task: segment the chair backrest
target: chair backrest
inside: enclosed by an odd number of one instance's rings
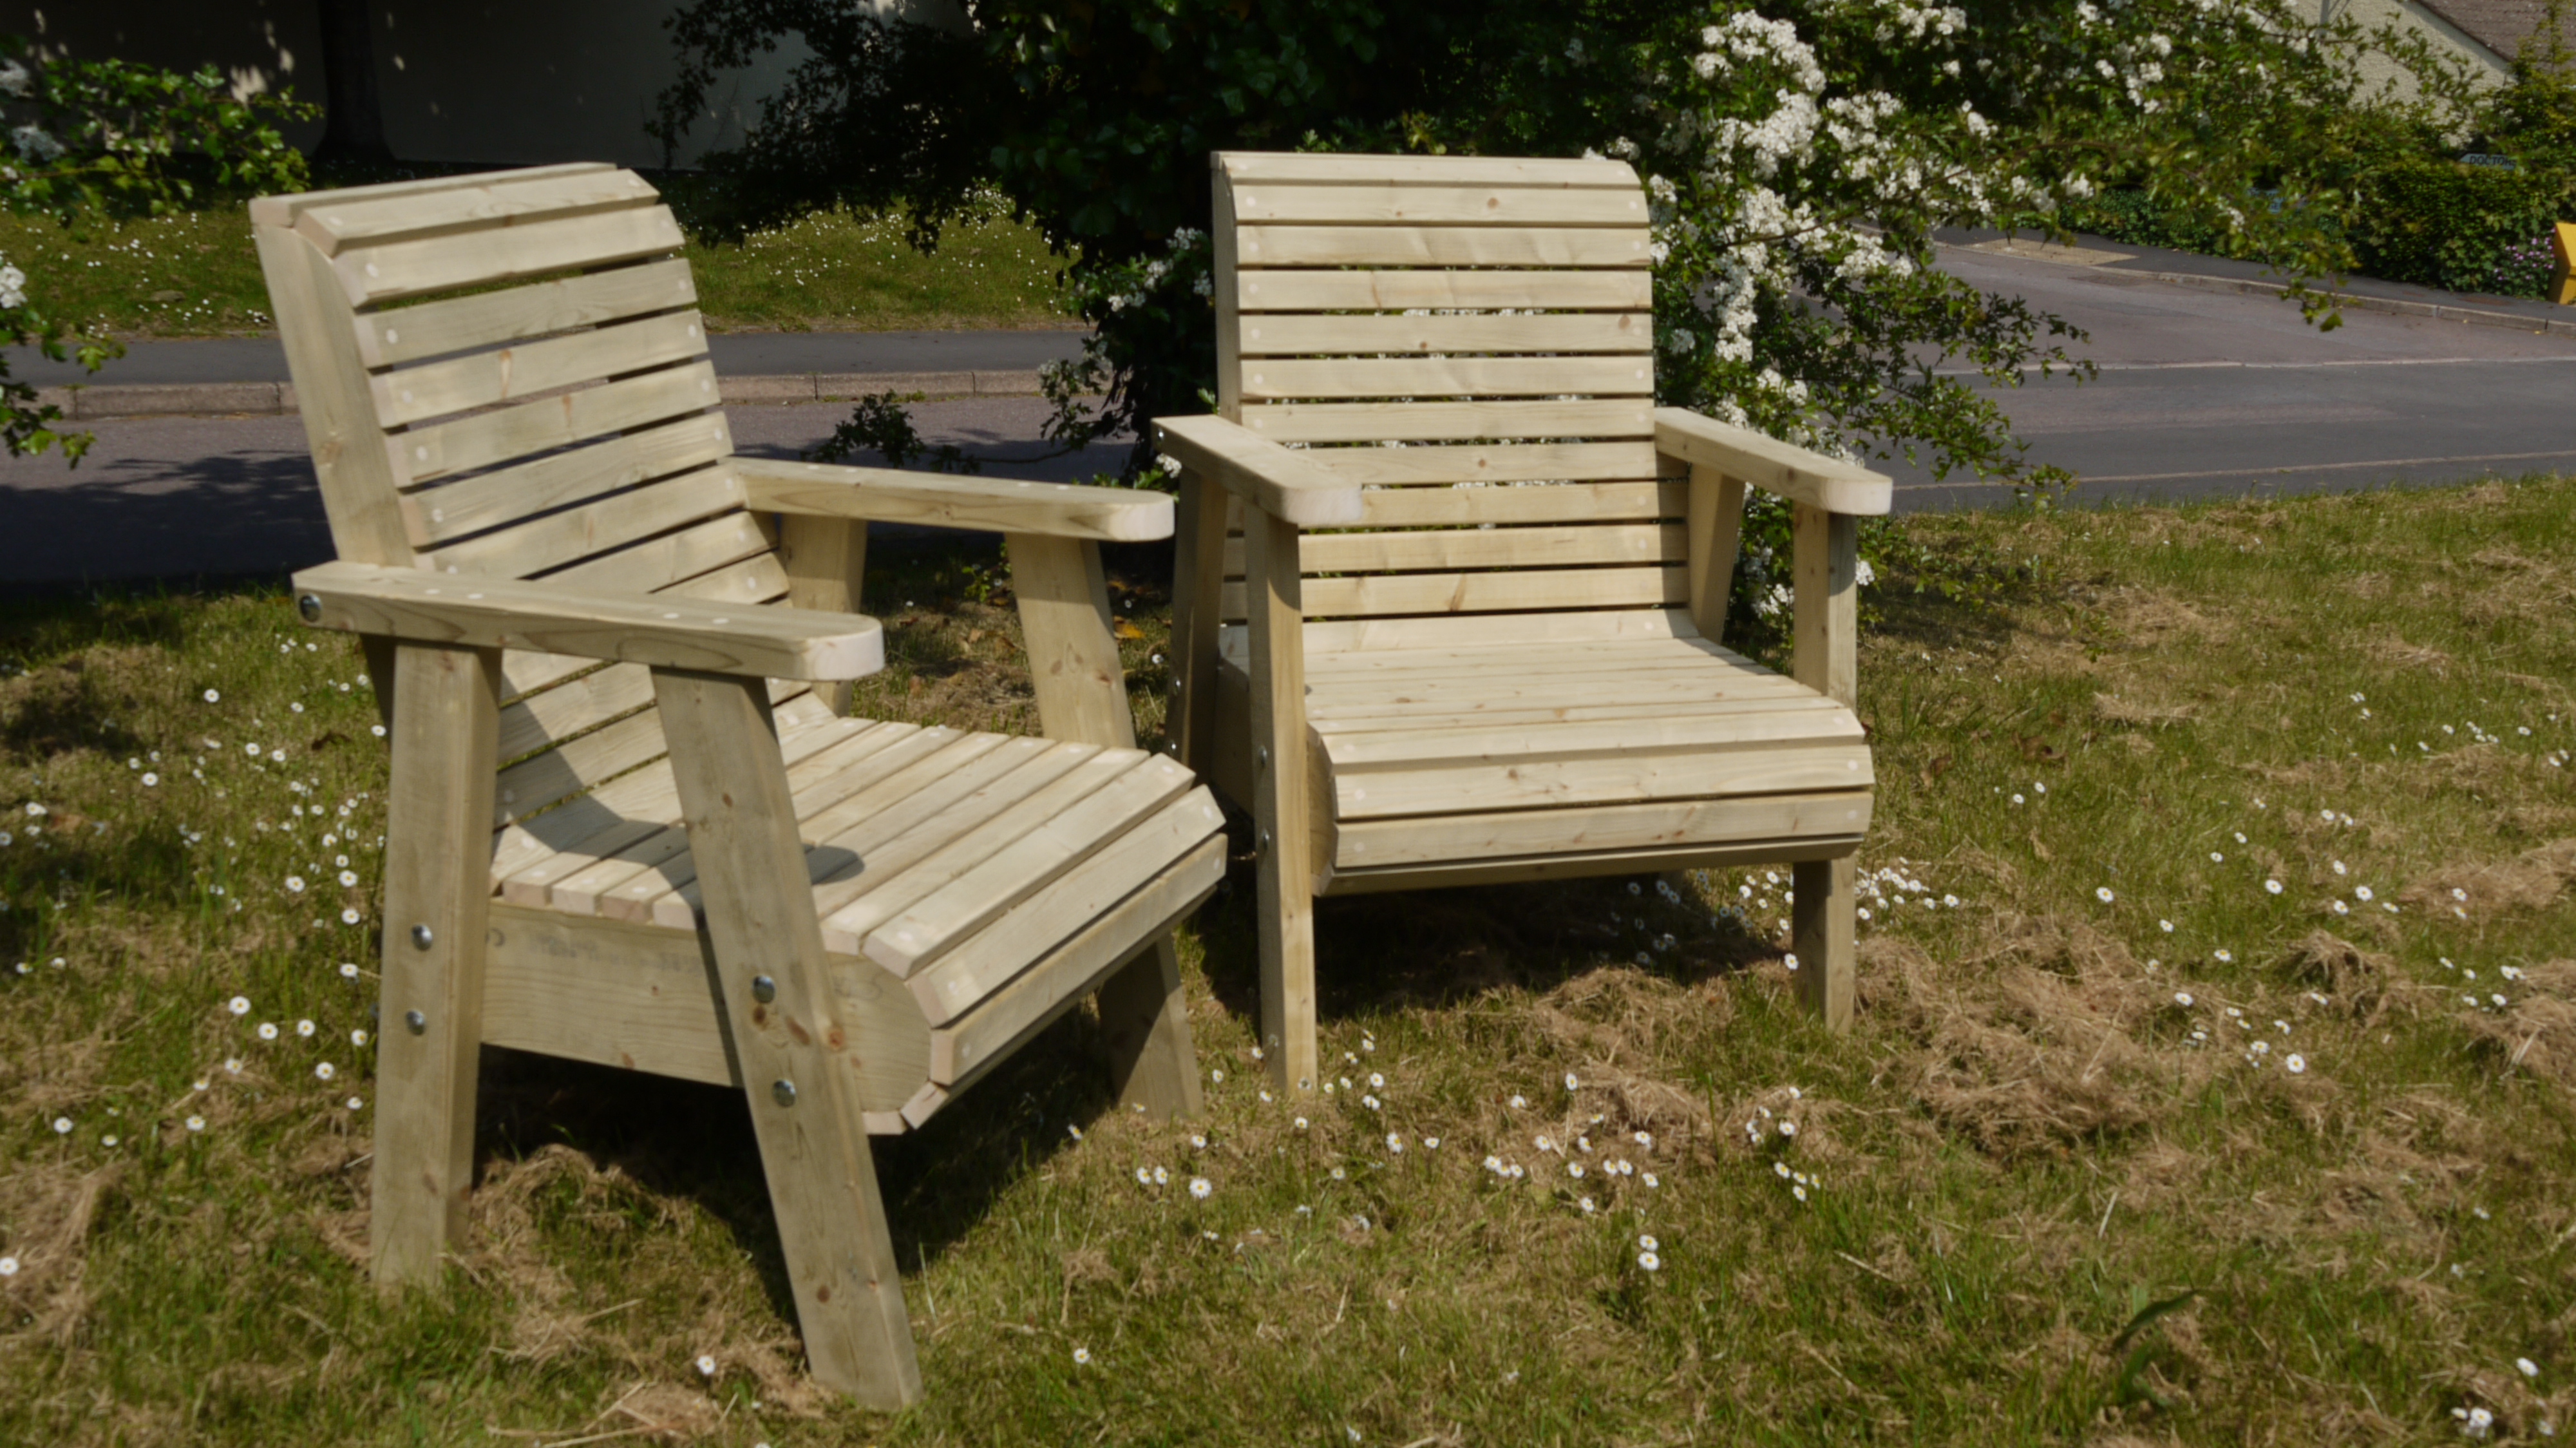
[[[341,559],[623,591],[766,603],[787,593],[786,578],[727,461],[732,451],[679,227],[652,187],[629,171],[587,163],[258,199],[251,207],[254,232]],[[505,654],[496,829],[567,799],[665,753],[649,675],[642,667],[515,651]]]
[[[1634,171],[1621,161],[1221,153],[1214,156],[1214,243],[1221,413],[1264,437],[1294,447],[1365,485],[1363,522],[1354,529],[1308,534],[1301,549],[1305,614],[1313,619],[1663,608],[1686,600],[1685,483],[1661,478],[1652,441],[1653,325],[1647,201]],[[1228,539],[1222,612],[1228,622],[1244,617],[1240,529]]]

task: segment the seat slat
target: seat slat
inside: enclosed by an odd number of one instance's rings
[[[442,237],[378,246],[345,248],[329,262],[351,303],[362,307],[466,286],[481,286],[552,272],[602,266],[680,252],[685,238],[666,207],[650,206],[503,228],[478,235],[470,246]]]
[[[654,701],[650,669],[639,664],[612,664],[506,705],[500,712],[498,759],[508,762]]]
[[[418,303],[358,317],[356,330],[360,356],[369,368],[381,368],[608,323],[635,316],[695,305],[697,298],[688,263],[684,258],[670,258],[503,290]]]
[[[1357,714],[1310,720],[1310,728],[1330,752],[1345,739],[1383,740],[1418,732],[1510,730],[1536,737],[1559,725],[1635,726],[1648,735],[1669,720],[1727,719],[1746,714],[1787,711],[1814,711],[1836,707],[1819,696],[1783,695],[1758,697],[1684,698],[1599,704],[1511,705],[1470,706],[1461,712],[1442,712],[1447,706],[1435,700],[1391,714]]]
[[[972,734],[945,751],[801,824],[810,841],[855,858],[855,867],[844,863],[816,881],[817,912],[826,914],[895,877],[912,862],[949,841],[955,832],[936,823],[945,815],[951,824],[984,820],[1060,776],[1055,759],[1026,780],[1011,782],[1009,776],[1035,759],[1041,751],[998,735]],[[1057,745],[1078,761],[1098,751],[1089,745]]]
[[[1638,189],[1639,181],[1628,163],[1611,159],[1438,156],[1421,157],[1318,152],[1303,153],[1218,152],[1213,162],[1238,187],[1255,182],[1402,186],[1436,182],[1457,185],[1514,185],[1571,188],[1592,187]]]
[[[1658,802],[1685,799],[1795,793],[1852,788],[1872,780],[1869,748],[1856,741],[1847,744],[1749,743],[1742,747],[1669,754],[1553,760],[1484,762],[1373,772],[1355,780],[1336,780],[1339,818],[1344,821],[1459,812],[1461,802],[1472,802],[1483,810]]]
[[[715,374],[704,361],[648,373],[557,397],[537,400],[389,436],[385,442],[403,487],[417,486],[448,474],[492,467],[539,452],[580,443],[608,433],[643,427],[709,408],[717,403]]]
[[[1244,267],[1347,266],[1374,267],[1433,266],[1520,268],[1645,268],[1651,265],[1648,230],[1641,224],[1626,227],[1524,228],[1501,230],[1462,226],[1341,226],[1247,225],[1236,228],[1236,250]]]
[[[729,464],[718,463],[455,542],[424,555],[427,562],[439,570],[525,579],[569,563],[583,561],[690,524],[742,510],[744,493],[740,477]]]
[[[1301,543],[1300,564],[1306,574],[1575,566],[1589,564],[1680,562],[1686,557],[1682,525],[1647,522],[1554,527],[1454,528],[1396,532],[1344,532],[1311,534]],[[1244,550],[1241,538],[1231,538],[1222,556],[1229,577],[1243,576]]]
[[[1337,781],[1364,788],[1381,772],[1490,763],[1641,756],[1682,751],[1720,751],[1801,742],[1858,741],[1864,736],[1852,713],[1819,696],[1738,702],[1735,706],[1641,718],[1634,715],[1533,726],[1496,726],[1484,720],[1446,728],[1418,727],[1428,721],[1407,716],[1394,730],[1327,734],[1324,741]]]
[[[636,432],[617,435],[574,450],[404,494],[401,502],[414,546],[425,548],[629,486],[720,460],[733,452],[729,427],[721,413],[707,412]]]
[[[1562,483],[1533,486],[1444,486],[1372,489],[1363,495],[1361,527],[1509,525],[1681,518],[1687,505],[1687,484],[1679,482],[1618,482],[1610,483]]]
[[[1524,650],[1538,645],[1626,643],[1643,640],[1697,639],[1687,612],[1656,607],[1580,612],[1312,621],[1304,627],[1311,668],[1327,660],[1358,659],[1425,648],[1468,648],[1502,645]],[[1250,649],[1240,624],[1219,629],[1220,653],[1237,668],[1246,668]]]
[[[1248,359],[1241,365],[1240,394],[1249,402],[1289,399],[1504,397],[1560,397],[1568,394],[1650,397],[1653,387],[1650,359],[1639,353],[1633,356],[1475,357],[1415,358]]]
[[[1872,793],[1866,788],[1812,793],[1429,816],[1348,822],[1336,833],[1335,868],[1368,869],[1468,860],[1550,856],[1576,852],[1663,848],[1742,842],[1801,842],[1838,837],[1855,839],[1865,833],[1872,813]]]
[[[1637,226],[1647,219],[1641,193],[1625,187],[1423,184],[1407,185],[1238,184],[1233,195],[1238,222],[1367,225],[1572,226]]]
[[[1490,353],[1638,354],[1650,351],[1653,344],[1652,314],[1642,311],[1467,316],[1361,315],[1261,315],[1243,321],[1239,352],[1246,357],[1428,353],[1457,354]]]
[[[1451,717],[1550,709],[1563,705],[1567,683],[1536,674],[1517,680],[1446,682],[1423,688],[1391,679],[1372,688],[1349,686],[1318,693],[1313,719],[1317,727],[1329,723],[1344,728],[1400,729],[1410,717],[1433,713]],[[1746,685],[1720,696],[1707,682],[1676,675],[1628,680],[1598,675],[1583,681],[1587,701],[1599,707],[1696,704],[1715,709],[1717,699],[1799,699],[1797,689],[1758,690]]]
[[[665,751],[661,722],[656,711],[647,710],[594,730],[499,772],[495,797],[493,827],[503,826],[662,756]]]
[[[1523,439],[1611,439],[1652,437],[1651,408],[1635,398],[1561,401],[1450,401],[1415,403],[1361,402],[1248,403],[1242,407],[1241,425],[1274,442],[1453,441]]]
[[[300,213],[296,227],[328,256],[342,249],[489,231],[605,211],[648,206],[658,199],[655,189],[629,170],[605,170],[525,179],[514,176],[436,192],[346,198]]]
[[[1293,271],[1241,270],[1233,282],[1241,314],[1422,309],[1541,309],[1549,312],[1644,311],[1652,306],[1652,275],[1644,271],[1566,271],[1498,269],[1465,271],[1358,270]]]
[[[1309,579],[1301,585],[1307,614],[1322,618],[1367,615],[1522,611],[1555,608],[1611,608],[1679,604],[1687,599],[1687,570],[1679,566],[1390,575]],[[1227,620],[1244,618],[1244,595],[1240,582],[1225,583],[1219,606]]]
[[[400,426],[704,356],[707,350],[699,315],[693,310],[683,310],[494,350],[481,351],[373,376],[371,384],[380,423],[388,427]]]

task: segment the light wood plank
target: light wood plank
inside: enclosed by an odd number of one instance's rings
[[[1450,613],[1565,608],[1621,608],[1682,603],[1687,597],[1686,568],[1675,567],[1597,568],[1550,571],[1532,570],[1492,573],[1440,573],[1310,579],[1305,592],[1308,612],[1320,616]],[[1223,600],[1224,613],[1229,619],[1243,617],[1244,586],[1228,583]]]
[[[1640,184],[1634,170],[1624,161],[1598,159],[1388,155],[1337,153],[1217,151],[1211,159],[1217,171],[1240,184],[1252,182],[1398,186],[1436,184],[1463,186],[1517,185],[1534,187],[1636,189]]]
[[[492,650],[403,643],[397,650],[386,844],[375,1133],[377,1165],[371,1184],[371,1266],[379,1285],[435,1281],[447,1248],[461,1243],[472,1176],[477,1067],[482,1031],[490,834],[483,816],[484,782],[493,776],[497,731],[498,658]]]
[[[1792,795],[1700,799],[1560,809],[1521,810],[1346,822],[1339,828],[1335,871],[1422,865],[1482,859],[1517,859],[1604,850],[1675,849],[1742,842],[1848,841],[1865,833],[1874,805],[1866,789]]]
[[[1842,514],[1885,515],[1892,507],[1892,481],[1886,475],[1679,408],[1660,408],[1655,411],[1655,444],[1661,452],[1684,463],[1709,467],[1790,500]]]
[[[741,600],[755,605],[785,594],[785,577],[769,553],[773,543],[754,516],[746,513],[723,516],[633,546],[555,570],[543,580],[549,584],[602,592],[655,593],[719,603],[733,603],[738,587]]]
[[[364,306],[468,286],[489,285],[552,272],[603,266],[679,252],[686,241],[667,207],[653,206],[508,227],[485,233],[464,246],[444,237],[343,250],[331,260],[332,269],[351,305]]]
[[[1792,941],[1799,960],[1797,987],[1801,1003],[1833,1032],[1849,1030],[1856,994],[1856,857],[1848,855],[1828,861],[1802,862],[1793,867]]]
[[[1317,533],[1303,540],[1300,560],[1309,575],[1389,571],[1505,569],[1683,561],[1686,536],[1679,524],[1645,523],[1554,527],[1452,528],[1412,532]],[[1224,563],[1231,575],[1241,573],[1244,546],[1239,538],[1228,542]]]
[[[477,186],[489,181],[492,172],[404,178],[396,181],[322,191],[257,197],[248,206],[254,225],[291,228],[305,210],[380,197],[423,194]],[[509,173],[513,179],[530,180],[546,177],[569,177],[616,170],[610,162],[575,162],[513,169]]]
[[[1309,656],[1361,656],[1381,652],[1404,652],[1422,648],[1465,647],[1482,645],[1585,644],[1693,636],[1687,615],[1676,610],[1645,608],[1631,610],[1310,622],[1305,628]],[[1240,627],[1220,633],[1220,649],[1234,648],[1237,656],[1248,660],[1248,641]]]
[[[755,508],[789,513],[1106,541],[1151,541],[1171,537],[1173,502],[1167,494],[1133,489],[964,477],[743,457],[734,461],[750,488]]]
[[[1062,772],[1063,754],[1049,759],[1025,781],[1009,782],[1010,774],[1028,765],[1044,751],[1044,742],[983,733],[965,734],[945,730],[941,748],[800,824],[821,860],[809,864],[818,916],[873,888],[969,826],[950,818],[945,829],[939,823],[945,814],[980,822]],[[841,953],[856,954],[858,942],[852,938]]]
[[[1132,762],[1125,772],[1044,819],[1016,830],[1000,848],[886,919],[867,935],[867,956],[908,978],[930,961],[1036,893],[1086,858],[1112,847],[1119,838],[1190,788],[1194,778],[1171,760],[1132,751],[1114,751]],[[865,898],[834,919],[855,933],[858,925],[847,918],[872,904]],[[915,873],[930,873],[934,863],[927,860]]]
[[[1126,915],[1128,931],[1166,922],[1169,905],[1130,912],[1123,904],[1141,890],[1168,902],[1194,899],[1217,884],[1223,869],[1222,814],[1202,786],[1173,799],[1148,818],[909,979],[908,988],[935,1029],[943,1029],[983,1014],[989,999],[1040,964],[1061,967],[1057,957],[1066,941],[1090,934],[1090,922]],[[1144,939],[1113,934],[1098,941],[1095,973],[1110,955],[1124,960]],[[989,1018],[980,1027],[986,1039],[995,1039]],[[956,1079],[934,1072],[943,1085]]]
[[[656,676],[659,709],[670,731],[692,854],[709,889],[708,931],[723,986],[722,999],[757,1136],[811,1369],[818,1380],[878,1408],[897,1408],[920,1400],[920,1378],[854,1075],[841,1065],[849,1034],[836,1018],[845,1005],[832,989],[830,963],[804,891],[804,865],[766,703],[755,680],[665,671]],[[756,973],[774,984],[756,993]]]
[[[742,600],[754,605],[783,601],[787,589],[777,559],[763,551],[669,583],[630,590],[713,601]],[[504,653],[505,697],[528,695],[584,670],[600,667],[596,660],[567,655],[512,650]],[[673,540],[705,536],[711,525],[702,525],[557,573],[551,583],[605,564],[622,573],[626,562],[642,554],[646,559],[669,561]],[[759,531],[747,518],[719,519],[722,533],[747,533],[755,544],[761,542]]]
[[[648,710],[608,724],[500,771],[494,794],[492,829],[504,826],[659,758],[665,752],[661,721]]]
[[[1098,543],[1030,534],[1010,534],[1004,540],[1030,674],[1044,734],[1048,737],[1132,749],[1136,740]]]
[[[1829,513],[1806,504],[1793,505],[1793,673],[1800,683],[1849,706],[1856,706],[1857,598],[1857,519],[1849,514]]]
[[[1520,883],[1616,875],[1787,863],[1851,854],[1863,841],[1856,835],[1722,845],[1650,846],[1626,850],[1555,850],[1538,855],[1356,870],[1335,868],[1326,893],[1337,896]]]
[[[857,612],[863,595],[868,525],[862,521],[789,513],[779,519],[778,557],[790,580],[789,603],[794,607],[823,612]],[[823,686],[821,693],[836,713],[849,713],[852,683],[839,682]]]
[[[1472,762],[1497,763],[1648,755],[1681,752],[1721,752],[1787,742],[1859,741],[1864,732],[1849,711],[1827,700],[1762,700],[1724,710],[1564,722],[1544,727],[1498,726],[1483,721],[1442,728],[1412,728],[1327,735],[1324,743],[1345,801],[1373,786],[1378,772]]]
[[[1428,686],[1392,685],[1378,689],[1340,688],[1318,692],[1309,701],[1309,716],[1323,726],[1386,728],[1423,713],[1477,716],[1566,706],[1569,681],[1530,671],[1517,682],[1435,684]],[[1686,674],[1634,679],[1613,673],[1579,681],[1587,700],[1601,706],[1694,703],[1714,709],[1724,700],[1773,691],[1742,688],[1721,689],[1715,680]],[[1797,694],[1795,684],[1782,680],[1785,686],[1772,695],[1795,704],[1814,696]]]
[[[490,172],[473,185],[370,197],[344,196],[328,204],[304,209],[294,224],[328,256],[347,248],[495,230],[611,210],[648,206],[659,198],[654,189],[631,171],[607,170],[535,178]],[[482,237],[458,237],[455,245],[468,249]]]
[[[1217,291],[1220,301],[1235,298],[1242,314],[1507,308],[1559,312],[1590,311],[1640,312],[1652,307],[1652,274],[1644,271],[1432,270],[1241,271],[1221,266]]]
[[[367,368],[380,368],[612,322],[635,316],[696,305],[697,296],[686,259],[669,258],[499,291],[418,303],[368,314],[357,326],[358,350]]]
[[[504,403],[704,356],[707,349],[698,313],[688,309],[378,374],[370,379],[379,419],[387,428],[419,423],[431,418]]]
[[[1246,357],[1288,357],[1326,355],[1529,353],[1574,354],[1644,354],[1654,344],[1651,312],[1637,311],[1466,316],[1450,315],[1257,315],[1243,320],[1240,352]]]
[[[1392,486],[1433,485],[1466,482],[1507,483],[1566,480],[1655,480],[1663,470],[1650,442],[1566,443],[1319,447],[1305,450],[1305,457],[1336,475],[1365,485]]]
[[[1847,789],[1867,786],[1871,780],[1870,750],[1858,743],[1815,744],[1800,715],[1755,714],[1737,721],[1746,738],[1730,747],[1671,754],[1635,754],[1567,759],[1495,760],[1383,770],[1337,783],[1338,817],[1342,822],[1454,812],[1465,801],[1485,809],[1547,808]],[[1766,731],[1786,738],[1760,738]]]
[[[1310,725],[1339,768],[1343,758],[1338,752],[1344,740],[1447,731],[1509,731],[1530,738],[1533,748],[1545,748],[1546,733],[1558,725],[1634,726],[1651,731],[1669,720],[1716,721],[1740,714],[1838,710],[1830,700],[1798,695],[1757,698],[1708,698],[1683,695],[1662,701],[1579,704],[1539,702],[1525,708],[1502,704],[1472,706],[1460,712],[1444,712],[1452,706],[1435,696],[1418,703],[1376,715],[1310,714]],[[1584,696],[1560,693],[1560,698]]]
[[[1638,226],[1647,216],[1642,190],[1636,187],[1427,184],[1315,184],[1245,185],[1239,176],[1235,199],[1237,223],[1369,225],[1572,226]]]
[[[1650,396],[1653,390],[1651,360],[1643,353],[1619,357],[1600,356],[1294,359],[1249,357],[1243,364],[1242,394],[1249,403],[1291,399],[1505,397]]]
[[[501,712],[498,758],[508,763],[651,703],[652,687],[647,667],[620,663],[608,666],[510,703]]]
[[[715,373],[704,361],[662,369],[557,397],[541,399],[389,436],[384,443],[402,486],[411,487],[451,474],[500,465],[536,453],[580,443],[609,433],[637,429],[712,407],[717,401]]]
[[[741,481],[723,464],[714,464],[446,545],[425,555],[428,563],[439,572],[526,579],[743,507]]]
[[[1642,224],[1627,227],[1527,228],[1500,230],[1461,226],[1317,226],[1237,224],[1240,264],[1245,267],[1338,266],[1381,267],[1426,266],[1521,268],[1644,268],[1651,265],[1648,231]]]
[[[1452,401],[1413,403],[1363,402],[1356,403],[1310,402],[1246,404],[1241,426],[1258,436],[1277,443],[1367,442],[1405,440],[1422,442],[1518,439],[1607,439],[1651,436],[1651,409],[1639,400],[1599,399],[1592,400]]]
[[[1711,467],[1695,466],[1688,487],[1689,587],[1688,604],[1694,625],[1705,639],[1721,640],[1732,591],[1733,572],[1739,549],[1746,484]]]
[[[1216,416],[1161,418],[1153,424],[1156,446],[1188,470],[1213,481],[1251,505],[1299,527],[1330,527],[1355,521],[1360,511],[1360,487],[1317,469],[1302,456]]]
[[[1681,517],[1686,507],[1686,485],[1676,482],[1611,482],[1607,483],[1557,483],[1521,486],[1469,486],[1382,488],[1365,491],[1360,527],[1511,525],[1559,523],[1641,521]]]
[[[1299,535],[1291,522],[1256,514],[1245,522],[1252,541],[1247,588],[1258,609],[1250,621],[1252,736],[1255,764],[1252,800],[1259,865],[1258,888],[1262,1033],[1274,1085],[1303,1094],[1313,1092],[1319,1073],[1314,976],[1313,906],[1316,842],[1311,821],[1320,782],[1310,778],[1305,706],[1303,614]]]
[[[414,544],[428,547],[655,479],[720,461],[732,452],[729,428],[721,413],[707,412],[633,433],[620,434],[571,451],[408,493],[401,502]]]
[[[1179,500],[1170,654],[1174,691],[1164,720],[1167,740],[1176,757],[1201,775],[1209,772],[1216,748],[1216,696],[1220,659],[1222,560],[1225,536],[1224,495],[1219,484],[1201,474],[1185,471],[1178,480]]]
[[[861,677],[882,667],[882,628],[870,618],[754,606],[739,607],[679,597],[608,593],[506,579],[459,579],[415,571],[336,562],[305,570],[293,577],[299,597],[315,600],[318,626],[475,647],[497,646],[769,678],[808,679]]]
[[[405,567],[415,558],[394,494],[398,477],[390,464],[356,353],[354,315],[329,272],[329,262],[305,239],[278,226],[255,226],[254,240],[298,398],[299,411],[339,559]],[[372,676],[389,679],[388,671],[377,666]]]

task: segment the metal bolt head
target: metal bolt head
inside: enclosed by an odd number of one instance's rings
[[[424,951],[430,949],[434,941],[432,929],[424,923],[413,925],[409,936],[416,949]]]
[[[780,1107],[793,1107],[797,1098],[797,1089],[792,1081],[783,1078],[774,1082],[771,1089],[773,1098]]]
[[[1183,692],[1183,680],[1176,677],[1169,681],[1169,692],[1176,696]]]
[[[417,1036],[425,1033],[427,1022],[424,1012],[415,1009],[405,1012],[404,1024],[411,1034]]]
[[[1258,832],[1256,846],[1258,852],[1264,854],[1268,853],[1272,847],[1273,841],[1272,832],[1266,828]]]
[[[1256,750],[1256,762],[1258,767],[1267,769],[1271,754],[1266,746],[1258,746]]]
[[[323,604],[317,596],[310,594],[304,594],[296,601],[299,615],[308,623],[320,623],[323,612]]]
[[[772,977],[765,975],[756,975],[751,982],[751,993],[756,1002],[767,1004],[775,1000],[777,992],[776,982]]]

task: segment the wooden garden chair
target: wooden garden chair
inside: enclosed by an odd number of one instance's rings
[[[485,1043],[739,1088],[748,1096],[811,1366],[818,1379],[880,1406],[917,1401],[920,1380],[868,1138],[919,1126],[1054,1018],[1096,990],[1126,1099],[1164,1113],[1194,1113],[1199,1095],[1169,929],[1212,890],[1224,869],[1220,811],[1184,768],[1135,747],[1097,542],[1170,536],[1170,500],[1153,494],[788,463],[734,456],[676,223],[644,180],[606,165],[571,165],[259,199],[254,229],[340,559],[295,576],[304,619],[364,635],[391,735],[371,1256],[380,1282],[431,1278],[459,1230],[471,1173],[477,1051]],[[1046,739],[840,717],[825,689],[882,667],[880,627],[855,606],[869,518],[1004,531]]]
[[[1212,183],[1219,414],[1157,421],[1158,447],[1182,468],[1172,736],[1185,761],[1253,815],[1259,848],[1263,1039],[1280,1083],[1305,1090],[1317,1079],[1311,900],[1322,895],[1763,862],[1794,864],[1797,981],[1806,1002],[1838,1029],[1849,1019],[1853,985],[1855,854],[1872,813],[1872,758],[1854,711],[1856,518],[1890,510],[1887,477],[1685,411],[1653,406],[1652,292],[1646,198],[1632,169],[1616,161],[1218,153]],[[1794,677],[1783,678],[1720,646],[1747,484],[1794,502]]]

